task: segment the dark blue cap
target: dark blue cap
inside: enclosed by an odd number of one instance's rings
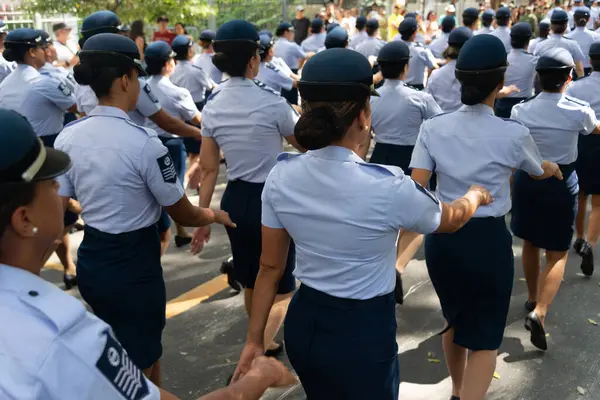
[[[5,46],[9,48],[14,45],[19,46],[25,45],[32,46],[41,45],[44,41],[42,35],[42,31],[29,28],[19,28],[8,33],[5,39]]]
[[[550,30],[550,22],[549,24],[548,20],[542,20],[539,24],[538,26],[540,31],[549,30]]]
[[[39,181],[55,178],[68,170],[72,162],[66,153],[45,147],[26,118],[14,111],[5,109],[0,109],[0,146],[0,183],[17,183]]]
[[[447,16],[443,18],[441,22],[441,26],[442,32],[447,33],[449,33],[455,28],[456,24],[455,18],[451,16]]]
[[[379,22],[377,19],[373,18],[367,20],[365,27],[369,29],[375,30],[379,28]]]
[[[323,20],[320,18],[316,18],[312,20],[311,25],[311,32],[314,33],[319,33],[321,30],[323,26]]]
[[[596,60],[596,59],[600,59],[600,41],[597,41],[592,43],[589,50],[589,54],[590,58]]]
[[[365,16],[358,16],[356,20],[355,27],[360,30],[361,30],[366,27],[367,19]]]
[[[151,59],[166,60],[175,57],[176,54],[168,43],[163,41],[155,41],[148,45],[144,52],[145,59]]]
[[[461,48],[467,41],[473,37],[473,33],[471,29],[467,27],[460,27],[455,29],[449,34],[448,41],[448,45],[452,46],[456,48]]]
[[[179,48],[188,48],[193,46],[193,43],[189,36],[185,35],[177,35],[173,40],[171,44],[172,49]]]
[[[482,13],[481,18],[484,21],[492,21],[495,16],[495,14],[494,10],[490,9],[487,9]]]
[[[266,29],[259,31],[259,36],[262,35],[267,35],[271,38],[273,38],[273,33],[270,31]]]
[[[506,18],[510,18],[511,14],[511,12],[509,8],[507,7],[501,7],[496,11],[495,16],[498,20],[499,17],[501,19]]]
[[[260,48],[263,53],[265,51],[273,45],[273,41],[271,37],[269,35],[261,34],[263,35],[259,35]]]
[[[213,46],[216,52],[235,53],[245,49],[255,49],[259,47],[259,37],[258,33],[253,25],[247,21],[243,20],[232,20],[223,24],[217,31]]]
[[[345,48],[348,43],[348,34],[346,30],[339,26],[332,30],[326,35],[325,44],[326,49],[337,48]]]
[[[417,22],[415,18],[409,18],[406,18],[400,23],[398,31],[401,33],[411,33],[411,34],[417,30],[418,26]]]
[[[276,30],[276,34],[277,36],[281,36],[284,32],[289,31],[294,31],[294,27],[288,22],[283,22],[281,23],[280,23]]]
[[[79,53],[79,57],[84,63],[88,55],[105,55],[108,63],[110,58],[122,60],[127,60],[139,70],[141,76],[148,76],[141,63],[139,51],[136,43],[129,38],[120,34],[106,33],[102,33],[93,36],[86,41],[83,48]]]
[[[45,31],[41,30],[38,30],[39,34],[40,34],[42,39],[41,43],[43,44],[47,44],[52,43],[52,39],[50,35]]]
[[[352,50],[339,48],[334,48],[323,51],[310,58],[304,66],[301,79],[298,83],[298,88],[303,99],[307,101],[345,101],[349,100],[364,101],[369,95],[378,96],[377,92],[373,89],[372,70],[370,63],[363,55]]]
[[[416,19],[417,15],[417,13],[415,12],[409,12],[404,15],[404,18],[412,18]]]
[[[536,70],[546,70],[563,69],[574,68],[574,62],[573,58],[570,53],[566,49],[554,47],[544,52],[537,61]]]
[[[208,29],[202,31],[199,36],[199,40],[207,41],[211,41],[215,40],[216,34],[214,31]]]
[[[532,35],[532,31],[531,24],[530,24],[526,22],[519,22],[512,26],[510,34],[513,37],[531,37]]]
[[[381,49],[378,56],[377,61],[380,63],[397,63],[405,61],[410,59],[410,49],[407,44],[403,41],[393,41],[384,45]]]
[[[587,7],[579,7],[574,10],[574,17],[580,19],[578,18],[590,17],[591,13],[590,9]]]
[[[471,7],[467,7],[469,8],[465,8],[462,14],[463,18],[466,17],[477,19],[479,16],[479,11],[477,8]]]
[[[337,27],[341,26],[338,23],[334,22],[332,22],[327,26],[326,31],[328,33]]]
[[[507,54],[503,42],[495,36],[491,35],[476,35],[467,41],[462,48],[458,57],[456,65],[456,70],[470,74],[475,74],[484,73],[507,67]]]
[[[106,10],[98,11],[91,14],[83,20],[81,28],[81,34],[86,37],[99,33],[118,33],[120,28],[121,23],[118,17],[114,12]]]
[[[568,22],[569,17],[568,16],[567,12],[561,9],[557,9],[553,11],[552,10],[551,19],[551,23],[563,23]]]

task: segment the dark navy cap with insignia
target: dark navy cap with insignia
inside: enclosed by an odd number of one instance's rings
[[[492,21],[495,16],[495,12],[491,9],[487,9],[482,13],[481,18],[484,21]]]
[[[373,75],[370,63],[362,54],[349,49],[333,48],[318,53],[307,61],[304,67],[301,79],[298,83],[298,89],[303,99],[309,101],[343,101],[352,100],[361,101],[366,100],[368,96],[379,96],[373,87]]]
[[[595,60],[600,59],[600,41],[596,41],[591,44],[589,51],[589,55],[591,59]]]
[[[235,52],[239,50],[240,46],[247,47],[255,49],[259,47],[259,37],[258,33],[252,24],[244,20],[232,20],[223,24],[217,31],[213,46],[216,52]]]
[[[570,53],[566,49],[554,47],[544,52],[537,61],[536,70],[543,70],[569,69],[574,67],[574,62],[573,58]]]
[[[283,22],[281,23],[280,23],[276,30],[276,34],[277,36],[281,36],[284,32],[289,31],[294,31],[294,27],[288,22]]]
[[[259,36],[260,46],[261,52],[265,52],[266,51],[273,45],[273,41],[271,37],[267,35],[263,34]]]
[[[539,23],[538,27],[540,31],[549,31],[550,29],[550,23],[547,21],[549,20],[543,20]]]
[[[452,46],[456,48],[461,48],[467,41],[473,37],[472,30],[466,27],[460,27],[455,29],[449,34],[448,39],[448,45]]]
[[[270,37],[271,38],[273,38],[273,33],[270,31],[266,29],[259,31],[259,36],[262,35],[266,35]]]
[[[374,30],[379,29],[379,22],[377,19],[373,18],[370,19],[366,21],[366,28]]]
[[[581,19],[579,18],[583,18],[590,17],[591,13],[590,9],[587,7],[579,7],[574,10],[574,18]]]
[[[93,36],[86,41],[83,48],[78,54],[83,63],[88,55],[104,55],[122,60],[127,60],[138,69],[141,76],[148,76],[141,63],[139,51],[136,43],[126,36],[110,33],[102,33]]]
[[[415,12],[409,12],[405,14],[404,18],[412,18],[416,19],[417,15],[417,13]]]
[[[416,19],[408,17],[403,20],[400,24],[398,30],[401,33],[411,33],[416,31],[418,26]]]
[[[526,22],[519,22],[512,26],[510,34],[513,37],[531,37],[533,32],[530,24]]]
[[[360,30],[366,27],[367,19],[365,16],[359,16],[358,18],[357,16],[355,27]]]
[[[410,50],[408,46],[405,42],[401,41],[393,41],[384,45],[381,49],[378,55],[377,59],[378,63],[399,63],[410,59]]]
[[[477,8],[471,7],[467,7],[469,8],[465,8],[462,14],[463,18],[466,17],[477,19],[479,16],[479,11]]]
[[[193,46],[193,43],[191,39],[186,35],[178,35],[173,40],[171,44],[172,49],[179,48],[188,48]]]
[[[176,54],[168,43],[163,41],[155,41],[148,45],[144,53],[145,58],[150,59],[166,60],[172,58],[176,56]]]
[[[51,37],[47,32],[42,30],[38,30],[39,33],[41,37],[42,38],[41,43],[45,45],[46,44],[50,44],[53,42]]]
[[[334,23],[331,23],[327,26],[326,31],[328,33],[330,32],[337,27],[341,26],[337,23],[333,22]]]
[[[0,109],[0,146],[0,183],[15,183],[39,181],[55,178],[68,170],[71,165],[71,160],[66,153],[50,148],[46,148],[38,137],[25,117],[11,110]]]
[[[210,30],[207,29],[202,31],[199,36],[199,40],[208,41],[213,41],[215,38],[216,34],[214,31]]]
[[[311,32],[314,33],[319,33],[321,30],[323,26],[323,20],[320,18],[316,18],[312,20],[311,25]]]
[[[467,41],[462,48],[458,57],[456,65],[456,72],[458,77],[459,72],[466,74],[480,74],[487,73],[501,69],[506,69],[507,65],[507,54],[503,42],[495,36],[491,35],[476,35]]]
[[[447,16],[442,19],[441,26],[441,28],[444,33],[448,33],[452,31],[455,28],[456,22],[454,18],[450,16]]]
[[[98,11],[91,14],[83,20],[81,28],[81,34],[86,37],[99,33],[118,33],[120,29],[121,23],[118,17],[114,12],[106,10]]]
[[[501,7],[496,11],[495,16],[497,19],[500,18],[510,18],[511,14],[511,12],[509,8],[507,7]]]
[[[348,43],[348,34],[346,30],[342,27],[338,26],[327,34],[325,41],[325,45],[326,49],[337,48],[345,48]]]
[[[9,48],[13,45],[20,46],[24,45],[35,46],[43,43],[42,31],[29,28],[19,28],[8,33],[5,39],[5,46]]]
[[[568,16],[567,12],[561,9],[557,9],[552,12],[551,17],[551,23],[563,23],[568,22],[569,17]]]

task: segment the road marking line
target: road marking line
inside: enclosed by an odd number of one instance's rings
[[[227,279],[227,275],[220,275],[208,281],[173,299],[167,303],[166,312],[166,318],[169,319],[190,310],[192,308],[218,293],[222,291],[228,287]]]

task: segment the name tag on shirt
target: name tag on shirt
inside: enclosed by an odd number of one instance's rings
[[[159,102],[157,98],[149,86],[149,85],[145,84],[143,89],[149,97],[154,103],[158,103]]]
[[[174,165],[172,160],[169,155],[170,154],[166,154],[158,159],[157,160],[163,179],[167,183],[176,183],[177,177],[177,173]]]

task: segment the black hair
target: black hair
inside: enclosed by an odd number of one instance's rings
[[[469,15],[466,16],[463,16],[463,24],[468,27],[469,27],[478,21],[478,17]]]
[[[404,71],[405,67],[408,63],[409,60],[405,60],[398,62],[378,62],[384,79],[399,79],[399,77]]]
[[[137,21],[133,21],[129,35],[130,38],[135,41],[139,36],[144,37],[144,22],[141,20],[135,20]]]
[[[459,78],[461,85],[461,102],[466,105],[475,105],[480,103],[492,93],[497,87],[503,83],[505,70],[503,69],[497,69],[486,74],[476,75],[469,75]]]
[[[185,48],[183,47],[174,48],[173,50],[176,54],[174,58],[175,60],[180,61],[185,61],[189,59],[189,47],[186,46]]]
[[[369,37],[370,36],[374,36],[376,33],[378,29],[378,27],[368,26],[366,27],[366,31]]]
[[[483,19],[481,20],[482,26],[486,27],[490,27],[493,21],[494,20],[485,19]]]
[[[3,52],[3,56],[7,61],[11,62],[24,63],[25,61],[25,57],[28,52],[30,48],[35,48],[38,46],[33,46],[26,44],[19,45],[17,44],[11,44],[10,47],[5,47],[5,50]]]
[[[108,95],[114,81],[124,75],[132,76],[132,72],[136,67],[132,64],[120,58],[108,56],[105,54],[88,54],[82,62],[74,67],[74,79],[81,85],[86,85],[90,86],[98,98],[104,97]]]
[[[457,60],[460,52],[460,48],[458,47],[453,46],[449,45],[442,53],[442,57],[446,59]]]
[[[526,45],[528,45],[530,41],[530,37],[518,36],[511,36],[511,44],[512,48],[517,49],[524,49]]]
[[[539,78],[540,86],[543,91],[550,92],[559,92],[562,87],[567,81],[572,71],[572,68],[565,68],[563,69],[558,69],[538,70],[537,73]]]
[[[594,72],[596,72],[600,71],[600,59],[591,59],[590,62]]]
[[[586,26],[588,21],[589,21],[589,17],[585,16],[580,18],[575,21],[575,25],[578,27],[582,27]]]
[[[552,23],[551,25],[551,29],[553,33],[558,34],[563,34],[566,30],[567,26],[567,22],[562,22],[558,23]]]
[[[362,31],[364,28],[365,30],[366,22],[362,21],[359,22],[357,18],[357,21],[355,25],[355,27],[358,31]]]
[[[256,48],[246,47],[241,46],[234,52],[216,52],[212,58],[213,64],[222,72],[226,73],[231,77],[244,77],[246,74],[248,62],[256,55]]]
[[[36,189],[36,182],[30,182],[26,183],[22,182],[16,183],[4,183],[0,184],[0,240],[11,223],[12,216],[16,209],[18,208],[32,203],[35,197]]]
[[[400,32],[401,36],[401,39],[404,41],[408,41],[413,35],[416,31],[406,31],[404,32]]]
[[[146,65],[146,72],[150,75],[160,75],[162,72],[162,70],[165,65],[169,59],[157,58],[150,58],[146,57],[145,59]]]
[[[186,25],[180,22],[178,22],[174,25],[181,25],[182,29],[183,27],[184,33],[186,36],[188,33],[187,28],[186,30]]]
[[[510,18],[506,17],[498,17],[497,16],[496,21],[499,27],[500,26],[507,26]]]
[[[550,32],[550,29],[542,28],[540,28],[539,31],[539,38],[543,39],[547,38]]]
[[[200,39],[200,45],[202,49],[208,49],[212,44],[212,40],[210,40]]]
[[[261,53],[260,51],[260,57],[261,61],[264,61],[269,54],[269,50],[271,49],[272,45],[267,46]]]
[[[335,102],[302,102],[303,112],[295,126],[294,133],[295,138],[300,145],[308,150],[315,150],[323,148],[335,141],[341,140],[345,135],[347,130],[364,109],[369,106],[368,99],[362,102],[355,101]]]

